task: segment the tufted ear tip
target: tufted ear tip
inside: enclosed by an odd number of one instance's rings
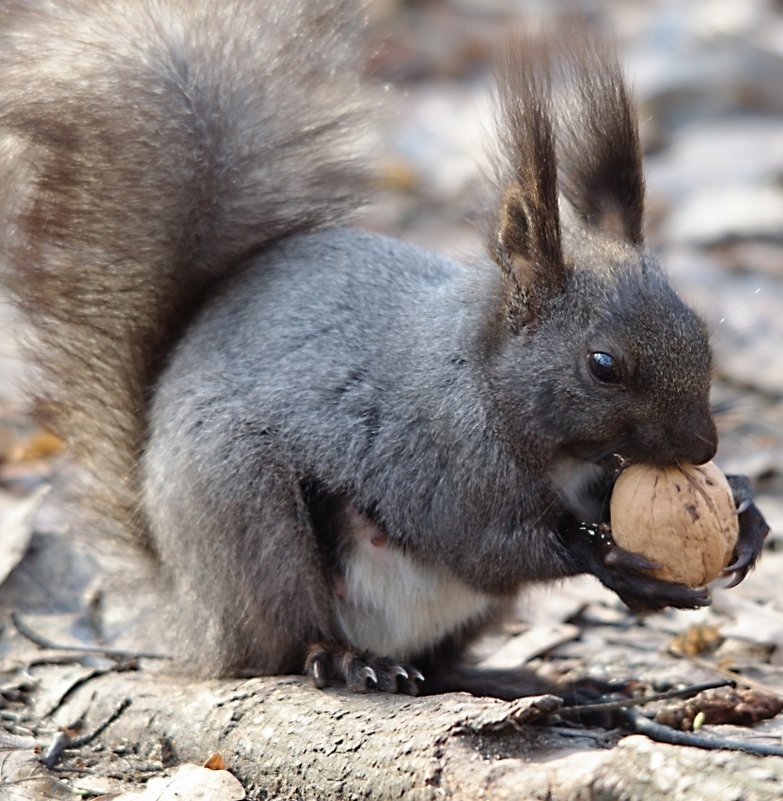
[[[501,150],[497,162],[497,196],[489,238],[489,252],[502,270],[507,289],[507,304],[515,325],[528,325],[540,315],[548,298],[564,286],[566,274],[562,253],[558,188],[558,174],[550,83],[550,51],[545,41],[518,35],[508,43],[499,71],[500,133]]]
[[[519,33],[509,39],[498,68],[499,129],[496,159],[496,194],[488,237],[489,254],[500,266],[506,286],[506,305],[515,325],[527,326],[545,313],[547,301],[565,287],[571,268],[563,253],[561,202],[574,212],[565,218],[569,226],[582,228],[603,238],[636,246],[643,246],[644,179],[637,121],[633,105],[612,44],[608,39],[590,30],[584,18],[573,18],[539,35]]]
[[[559,150],[560,190],[585,226],[610,238],[638,246],[643,245],[644,179],[638,125],[635,109],[612,42],[606,37],[589,33],[581,25],[562,39],[564,90],[558,109],[557,133]]]

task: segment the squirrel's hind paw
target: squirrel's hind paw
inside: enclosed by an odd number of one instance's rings
[[[318,643],[310,647],[305,664],[305,672],[312,680],[316,687],[321,688],[337,683],[342,683],[349,691],[362,693],[374,690],[382,692],[419,695],[419,683],[424,681],[424,677],[418,669],[389,658],[379,658],[367,653],[359,653],[347,648]]]

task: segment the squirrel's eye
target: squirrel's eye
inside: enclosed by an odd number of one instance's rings
[[[617,359],[610,354],[603,352],[591,352],[588,357],[589,364],[591,371],[596,378],[603,383],[610,384],[619,384],[622,380],[622,373],[620,365]]]

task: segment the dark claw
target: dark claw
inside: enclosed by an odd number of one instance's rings
[[[329,665],[331,657],[327,650],[321,646],[312,646],[309,652],[305,664],[305,674],[309,676],[317,688],[322,689],[328,685],[330,672]]]
[[[425,677],[419,670],[415,668],[409,668],[410,678],[417,682],[425,682]]]
[[[726,589],[730,589],[736,586],[743,581],[749,571],[747,570],[732,571],[727,568],[723,573],[724,576],[729,576],[733,571],[734,574],[731,580],[723,587]]]
[[[425,682],[425,677],[419,669],[407,666],[407,677],[400,677],[399,681],[401,690],[405,694],[415,696],[420,694],[420,685]]]
[[[368,666],[364,666],[359,670],[357,675],[362,679],[367,687],[377,686],[379,682],[378,677],[374,670]]]
[[[740,515],[747,511],[753,504],[752,498],[745,498],[737,503],[737,510],[736,508],[737,515]]]
[[[358,693],[364,693],[379,686],[378,674],[367,662],[364,658],[349,650],[345,650],[338,662],[338,678],[342,678],[348,690]]]
[[[374,688],[380,691],[393,694],[399,692],[401,683],[400,678],[404,681],[404,677],[407,677],[407,671],[400,665],[395,663],[391,660],[386,659],[376,660],[378,680]]]
[[[726,588],[731,588],[741,583],[754,566],[762,550],[765,539],[769,532],[769,527],[760,511],[753,502],[753,497],[748,478],[744,476],[727,476],[739,518],[739,536],[732,562],[723,570],[723,575],[732,578]]]
[[[757,555],[753,548],[745,544],[738,544],[735,550],[734,559],[723,571],[724,575],[728,575],[743,570],[746,574],[753,565]]]
[[[404,679],[409,679],[409,674],[403,667],[399,665],[395,665],[390,668],[388,672],[391,677],[395,678],[400,677]]]
[[[321,688],[333,683],[342,683],[350,692],[363,693],[373,690],[389,693],[401,692],[410,695],[417,695],[419,691],[418,683],[424,680],[423,675],[416,669],[387,658],[378,658],[366,653],[360,654],[346,648],[316,644],[310,648],[305,665],[305,673],[310,676],[316,687]]]
[[[733,498],[739,515],[753,504],[753,496],[748,477],[739,475],[725,476],[732,491]]]

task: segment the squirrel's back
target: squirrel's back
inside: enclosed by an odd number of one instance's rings
[[[240,269],[250,256],[288,235],[345,221],[360,203],[366,183],[358,154],[363,104],[358,90],[355,4],[344,0],[249,3],[236,0],[66,0],[55,4],[21,0],[0,8],[0,260],[3,276],[38,337],[29,352],[34,368],[31,391],[43,419],[69,442],[73,455],[101,480],[90,488],[91,504],[139,530],[136,467],[146,422],[143,410],[165,354],[213,283]]]

